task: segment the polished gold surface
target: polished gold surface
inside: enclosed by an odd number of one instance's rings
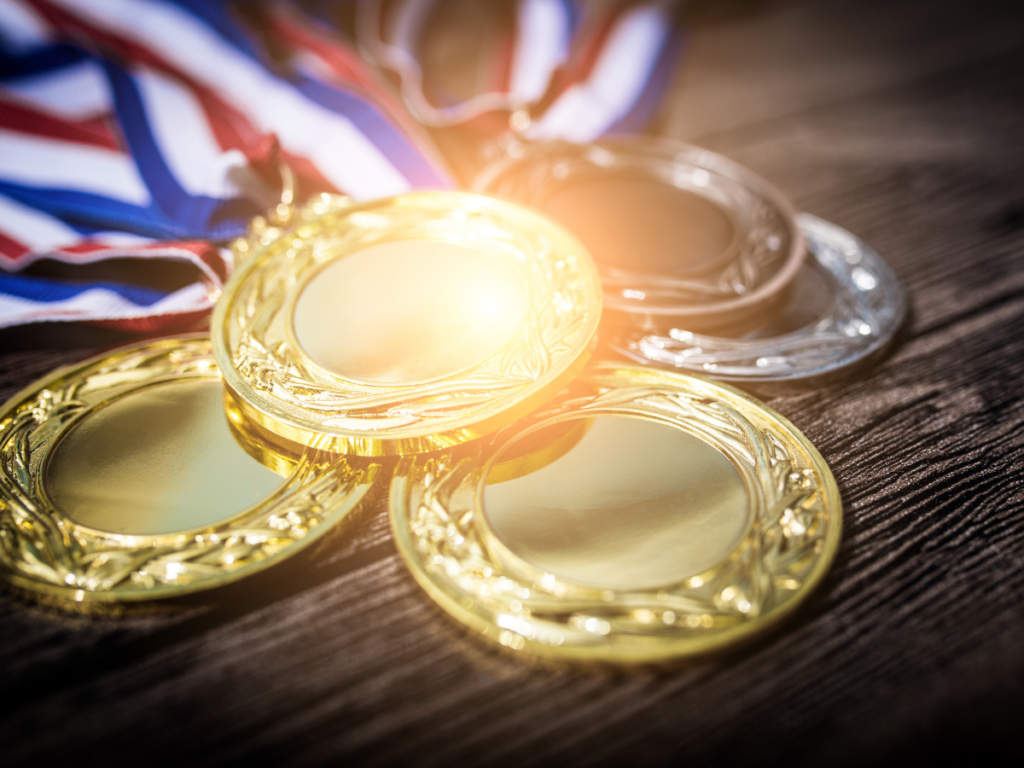
[[[747,494],[741,477],[725,455],[702,440],[676,428],[641,418],[598,416],[580,441],[560,458],[533,473],[499,484],[486,484],[482,506],[490,527],[507,548],[536,568],[564,580],[599,589],[650,589],[679,582],[711,567],[730,553],[746,529],[749,514]]]
[[[477,365],[507,345],[526,321],[527,301],[526,287],[516,270],[497,258],[451,243],[419,240],[399,240],[370,246],[331,263],[312,275],[299,294],[294,315],[295,335],[303,351],[322,367],[346,379],[367,384],[421,385],[456,374]]]
[[[488,485],[495,485],[531,474],[557,460],[573,449],[592,426],[593,419],[575,419],[557,423],[533,431],[506,445],[488,471]]]
[[[376,481],[377,465],[356,466],[342,458],[306,449],[282,477],[254,458],[224,408],[223,387],[208,338],[180,337],[139,344],[52,374],[9,401],[0,415],[0,575],[20,589],[49,598],[77,602],[115,602],[170,597],[227,583],[267,566],[318,539],[353,512]]]
[[[462,443],[493,432],[540,406],[578,373],[588,357],[600,315],[600,285],[593,262],[581,243],[551,221],[508,203],[465,193],[425,192],[358,204],[324,195],[273,224],[260,220],[250,238],[235,244],[240,263],[217,306],[213,320],[215,354],[243,416],[287,440],[339,453],[376,456],[430,451]]]
[[[186,531],[215,524],[249,508],[273,492],[283,479],[257,462],[233,439],[222,405],[223,387],[218,380],[197,380],[184,378],[132,392],[95,410],[90,417],[75,424],[48,457],[42,479],[56,507],[78,525],[125,535],[155,535]]]
[[[835,481],[818,452],[789,422],[757,401],[728,386],[697,377],[603,364],[591,367],[580,376],[594,393],[564,396],[485,442],[440,454],[403,459],[391,484],[391,514],[397,547],[421,585],[450,614],[485,637],[513,651],[561,659],[629,664],[655,662],[713,651],[764,630],[795,609],[826,573],[836,552],[841,531],[841,504]],[[566,422],[588,425],[557,457],[536,469],[498,483],[491,472],[512,454],[525,457],[516,444],[542,431],[563,436]]]
[[[227,418],[232,435],[237,445],[243,449],[247,454],[265,467],[282,476],[287,477],[295,470],[307,450],[306,446],[287,441],[272,433],[246,417],[243,409],[228,388],[221,387],[223,399],[224,414]]]

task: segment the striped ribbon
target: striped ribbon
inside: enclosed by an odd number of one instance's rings
[[[481,70],[497,74],[480,78],[490,87],[461,102],[449,103],[426,76],[421,62],[423,39],[439,0],[363,0],[359,5],[358,40],[370,59],[397,74],[408,108],[425,124],[438,127],[470,122],[494,112],[513,113],[512,127],[528,139],[588,142],[605,135],[633,132],[647,124],[665,88],[681,43],[672,19],[678,2],[671,0],[617,0],[601,3],[566,0],[517,0],[512,40],[488,46],[490,57],[481,62]],[[492,130],[493,123],[486,122],[483,129]]]
[[[452,188],[452,176],[420,122],[433,125],[469,120],[487,112],[529,109],[535,117],[527,136],[586,141],[606,133],[631,130],[651,111],[666,78],[674,45],[667,2],[612,3],[598,16],[566,0],[520,0],[503,80],[497,90],[449,107],[430,104],[409,71],[400,70],[403,100],[332,24],[283,4],[256,4],[245,9],[257,17],[257,37],[223,0],[0,0],[0,328],[41,321],[87,321],[140,332],[168,330],[192,323],[209,311],[230,271],[230,256],[215,244],[244,233],[249,221],[279,200],[282,162],[291,169],[303,194],[335,190],[363,200],[419,188]],[[377,62],[393,69],[403,54],[410,67],[432,0],[393,0],[387,7],[372,0],[358,4],[361,43]],[[381,30],[398,30],[367,44],[364,32],[371,21]]]
[[[303,192],[340,191],[360,200],[395,194],[415,188],[451,188],[451,177],[429,139],[387,90],[387,86],[348,46],[318,32],[285,8],[272,8],[267,23],[288,60],[274,66],[220,3],[105,0],[0,0],[0,319],[0,327],[41,321],[86,320],[138,331],[180,327],[208,312],[229,272],[231,259],[212,243],[243,234],[250,220],[278,202],[280,161],[293,168]],[[154,258],[190,266],[191,280],[170,269],[173,278],[153,288]]]

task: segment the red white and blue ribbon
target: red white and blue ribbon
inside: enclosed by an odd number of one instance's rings
[[[652,2],[626,3],[594,22],[590,36],[580,48],[576,58],[569,61],[556,78],[539,114],[523,131],[524,137],[533,140],[562,140],[582,143],[594,141],[604,136],[634,133],[644,128],[652,118],[669,82],[681,45],[677,27],[673,23],[676,3],[666,0]]]
[[[461,105],[432,104],[423,97],[422,78],[416,83],[418,37],[434,0],[370,0],[358,3],[360,30],[371,20],[385,34],[367,47],[379,62],[401,74],[403,101],[334,26],[281,3],[252,3],[248,9],[258,20],[259,38],[234,14],[227,0],[0,0],[0,328],[41,321],[88,321],[136,331],[170,330],[193,322],[209,311],[231,269],[230,257],[219,245],[244,232],[250,220],[279,200],[282,163],[292,170],[302,194],[335,190],[363,200],[419,188],[453,188],[453,178],[422,125],[451,124],[493,111],[530,110],[529,138],[583,140],[637,128],[658,100],[676,48],[669,2],[610,2],[600,14],[573,0],[520,0],[496,88]],[[163,264],[175,265],[173,280],[153,280]]]
[[[398,193],[414,188],[454,186],[439,156],[401,107],[381,106],[372,71],[338,41],[318,40],[317,51],[295,52],[293,64],[275,72],[221,3],[106,0],[0,0],[0,327],[40,321],[85,320],[141,331],[181,326],[208,312],[230,270],[230,259],[209,241],[223,241],[244,233],[251,219],[275,204],[279,194],[278,163],[285,162],[296,172],[302,191],[340,191],[360,200]],[[156,289],[146,286],[145,272],[155,258],[192,265],[195,282]],[[277,12],[274,27],[297,44],[302,36],[301,23]],[[98,263],[117,262],[123,282],[96,279]]]
[[[606,135],[637,131],[648,122],[665,88],[681,43],[673,19],[677,3],[672,0],[623,1],[598,4],[568,0],[518,0],[515,7],[516,19],[512,45],[493,45],[494,57],[509,59],[489,66],[504,75],[491,79],[493,87],[458,103],[436,103],[420,62],[423,36],[439,0],[363,0],[359,5],[358,31],[360,42],[369,57],[398,76],[408,107],[425,125],[444,126],[468,122],[492,112],[516,113],[521,124],[512,123],[527,139],[589,142]]]
[[[428,126],[444,126],[469,121],[482,114],[494,111],[515,111],[537,102],[543,97],[555,72],[568,60],[580,15],[570,0],[522,0],[517,4],[514,33],[510,44],[496,46],[495,55],[504,59],[497,68],[503,74],[490,84],[494,87],[457,104],[436,104],[426,95],[429,89],[420,61],[420,50],[424,31],[438,0],[366,0],[358,5],[358,31],[360,43],[369,56],[380,66],[397,74],[413,114]]]
[[[163,241],[120,231],[99,231],[67,223],[6,196],[0,197],[0,328],[42,321],[92,321],[113,327],[142,332],[190,325],[209,311],[212,295],[228,276],[228,262],[210,241]],[[172,261],[191,266],[197,279],[174,290],[156,290],[145,287],[147,268],[151,260]],[[55,262],[61,264],[61,277],[17,274],[39,262]],[[117,265],[119,280],[104,280],[88,275],[88,267],[103,263]]]

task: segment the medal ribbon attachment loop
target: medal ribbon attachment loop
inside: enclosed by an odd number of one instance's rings
[[[513,39],[491,47],[488,58],[480,63],[483,84],[478,93],[460,102],[445,97],[426,71],[422,61],[423,41],[439,0],[369,0],[358,5],[357,27],[359,42],[369,59],[396,74],[407,106],[423,124],[438,127],[469,123],[494,112],[508,112],[511,130],[529,139],[587,142],[604,135],[637,131],[649,120],[665,88],[680,44],[673,18],[678,1],[586,3],[566,0],[519,0],[514,5]]]

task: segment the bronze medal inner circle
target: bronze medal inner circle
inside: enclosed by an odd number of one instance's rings
[[[484,512],[494,534],[512,553],[534,567],[570,583],[602,589],[623,590],[649,589],[680,582],[723,561],[736,547],[748,528],[752,506],[744,480],[729,458],[711,444],[679,428],[644,418],[609,415],[592,418],[588,429],[571,448],[536,471],[502,482],[488,481],[483,491]]]
[[[529,291],[514,268],[499,258],[465,246],[439,240],[405,239],[374,244],[335,259],[314,273],[297,294],[293,316],[294,335],[302,350],[323,369],[348,380],[369,384],[416,385],[448,377],[478,365],[510,342],[528,319]]]
[[[600,266],[634,272],[682,277],[712,269],[730,253],[737,236],[736,225],[732,217],[718,202],[692,190],[680,188],[660,179],[627,172],[607,172],[603,174],[585,175],[557,186],[544,199],[541,209],[579,236]]]

